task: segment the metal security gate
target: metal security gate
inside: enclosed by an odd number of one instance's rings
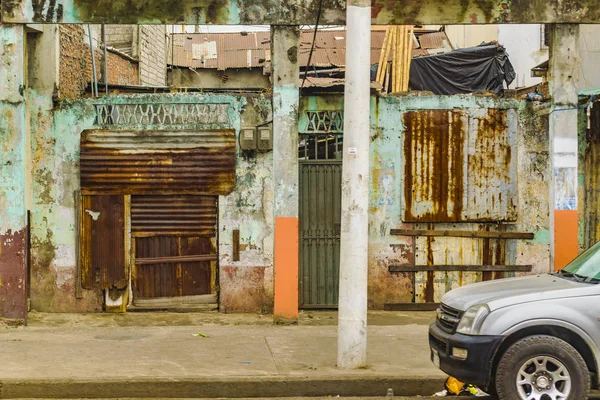
[[[300,164],[300,234],[300,274],[299,278],[300,290],[300,308],[337,308],[339,283],[341,211],[341,180],[342,172],[341,151],[341,135],[302,135],[299,148]]]

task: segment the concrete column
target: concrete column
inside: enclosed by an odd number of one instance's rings
[[[551,269],[562,267],[578,254],[577,208],[577,160],[578,144],[577,140],[578,124],[578,98],[581,63],[579,52],[579,25],[573,24],[552,25],[551,31],[550,56],[549,68],[550,76],[550,91],[552,98],[552,109],[550,117],[550,137],[553,150],[553,163],[554,179],[552,199],[551,222],[551,240],[552,244]]]
[[[26,321],[27,312],[27,262],[27,250],[26,243],[27,231],[26,180],[25,172],[26,168],[26,115],[24,91],[25,51],[24,43],[25,39],[23,25],[4,25],[0,26],[0,319],[6,318]]]
[[[371,0],[347,0],[347,40],[346,59],[342,191],[339,308],[338,343],[338,369],[352,369],[366,366],[367,360],[367,286],[368,264],[368,196],[369,192],[370,94],[370,58]]]
[[[273,26],[272,31],[272,69],[273,91],[273,143],[274,211],[275,224],[274,233],[274,322],[296,322],[298,317],[298,211],[299,207],[298,182],[298,139],[299,71],[298,57],[299,39],[299,28],[294,26]]]

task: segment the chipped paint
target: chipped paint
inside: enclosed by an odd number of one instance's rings
[[[0,283],[0,318],[5,318],[26,320],[27,306],[26,257],[27,253],[26,242],[26,226],[27,222],[25,165],[26,155],[26,113],[24,93],[24,28],[17,26],[0,26],[0,88]]]
[[[428,225],[402,222],[402,199],[404,195],[403,142],[405,127],[402,121],[405,113],[432,110],[506,110],[512,128],[520,133],[516,138],[516,154],[512,154],[511,161],[517,163],[518,190],[516,194],[517,219],[506,228],[512,230],[539,233],[536,242],[513,241],[501,246],[492,242],[488,248],[490,262],[513,264],[533,264],[535,272],[547,271],[550,264],[550,241],[544,234],[550,226],[548,196],[551,180],[548,135],[548,115],[545,109],[533,109],[534,105],[510,99],[466,95],[462,96],[415,96],[371,98],[371,171],[369,211],[369,290],[368,301],[370,309],[382,309],[385,304],[423,301],[429,274],[389,273],[389,265],[483,263],[484,245],[478,241],[462,238],[437,238],[429,241],[425,238],[392,237],[389,229],[427,229]],[[431,273],[431,295],[437,301],[447,290],[482,279],[481,273],[457,273]],[[319,97],[313,96],[301,100],[300,126],[306,110],[338,109],[344,106],[342,96]],[[496,222],[485,224],[429,224],[436,229],[456,229],[477,230],[496,227]]]
[[[276,0],[183,0],[175,3],[164,0],[121,0],[117,1],[101,0],[56,0],[51,2],[28,0],[2,0],[2,21],[10,23],[56,23],[113,23],[118,24],[139,23],[192,24],[294,25],[313,24],[320,2],[323,6],[321,23],[325,25],[341,25],[345,23],[345,0],[295,0],[283,2]],[[600,23],[600,11],[595,0],[443,0],[372,0],[372,25],[399,24],[493,24],[516,23]]]
[[[578,188],[579,208],[579,250],[584,251],[600,240],[600,173],[598,167],[600,160],[600,108],[595,101],[590,109],[580,109],[579,114],[578,126],[579,136],[579,183]],[[586,97],[580,100],[587,102],[590,100]]]
[[[270,96],[257,95],[246,96],[182,94],[112,96],[100,99],[64,100],[53,109],[52,100],[31,91],[28,96],[32,116],[32,167],[33,171],[32,240],[32,285],[31,292],[32,308],[40,311],[95,312],[102,310],[103,298],[101,291],[83,289],[83,299],[76,299],[73,294],[76,283],[76,229],[74,192],[79,190],[79,150],[81,134],[84,130],[102,128],[107,129],[132,130],[146,128],[155,130],[208,129],[234,129],[238,136],[242,126],[256,126],[272,119]],[[262,295],[256,297],[253,290],[246,291],[249,309],[269,311],[272,307],[273,289],[273,210],[272,153],[241,154],[238,149],[236,172],[238,180],[234,192],[219,198],[219,243],[220,265],[239,269],[221,290],[222,296],[245,298],[235,289],[244,285],[244,278],[252,272],[245,270],[257,267],[262,269]],[[109,104],[134,104],[228,104],[226,123],[213,124],[208,121],[191,126],[169,125],[145,125],[136,122],[114,127],[95,125],[97,106]],[[241,229],[241,262],[231,262],[231,233],[232,229]]]
[[[242,152],[238,147],[237,184],[234,192],[227,196],[221,196],[219,202],[219,236],[220,294],[220,309],[224,312],[243,312],[250,311],[271,312],[273,304],[273,190],[273,152]],[[271,99],[268,95],[246,96],[244,108],[237,120],[240,127],[253,127],[272,120]],[[233,232],[236,228],[240,233],[240,261],[233,261]]]

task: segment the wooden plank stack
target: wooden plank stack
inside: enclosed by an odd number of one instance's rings
[[[391,81],[391,93],[408,91],[409,78],[410,74],[410,65],[412,57],[413,37],[414,27],[403,25],[401,26],[391,26],[387,28],[380,57],[376,80],[382,87],[385,92],[389,86]],[[392,55],[392,62],[391,67],[387,64],[391,53]]]

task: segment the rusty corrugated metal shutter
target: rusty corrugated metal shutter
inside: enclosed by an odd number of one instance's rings
[[[157,236],[161,235],[182,236],[214,237],[216,233],[217,217],[217,196],[188,196],[182,195],[180,196],[131,196],[131,229],[133,234],[137,236]]]
[[[404,199],[405,203],[404,220],[408,222],[441,222],[460,221],[463,213],[464,167],[465,161],[464,146],[467,135],[468,117],[464,111],[439,110],[408,112],[404,114]]]
[[[135,195],[160,193],[165,194],[198,194],[225,195],[231,193],[235,187],[236,143],[234,129],[222,130],[184,131],[116,131],[90,130],[82,132],[81,141],[80,170],[81,188],[83,194],[128,194]]]
[[[517,217],[517,115],[515,110],[491,109],[475,109],[471,110],[433,110],[404,112],[404,222],[470,222],[515,221]]]

